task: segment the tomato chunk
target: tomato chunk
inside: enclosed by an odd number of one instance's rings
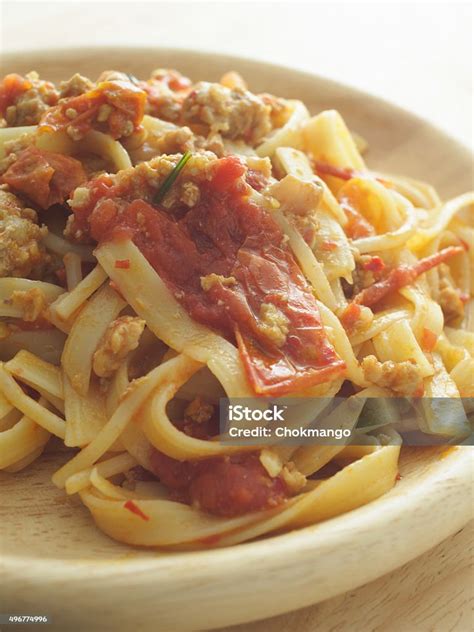
[[[218,330],[231,340],[236,339],[249,380],[257,394],[278,395],[305,388],[331,379],[342,372],[346,366],[331,345],[324,330],[315,298],[285,241],[282,232],[270,213],[249,199],[251,189],[245,180],[246,167],[236,156],[214,161],[212,173],[200,185],[200,198],[198,203],[176,216],[141,199],[127,200],[124,190],[118,198],[116,189],[103,179],[90,185],[93,211],[80,211],[77,217],[81,224],[88,222],[92,236],[98,241],[130,237],[194,319]]]
[[[421,346],[424,351],[429,352],[433,350],[437,343],[438,337],[434,332],[427,328],[423,328],[422,332],[421,341]]]
[[[354,329],[361,315],[361,307],[357,303],[351,302],[343,311],[340,317],[340,320],[345,330],[351,333]]]
[[[271,478],[261,464],[257,454],[253,453],[235,455],[192,462],[181,462],[171,458],[155,450],[151,460],[154,473],[171,492],[171,496],[177,500],[188,503],[202,510],[215,515],[231,517],[278,506],[288,498],[290,494],[284,481],[278,477]]]
[[[75,140],[82,138],[91,128],[108,133],[115,139],[130,135],[138,129],[143,118],[146,100],[146,94],[139,86],[123,81],[106,81],[100,83],[93,89],[81,95],[62,100],[61,103],[46,112],[39,124],[39,131],[47,132],[65,130]]]
[[[39,149],[32,145],[23,150],[18,156],[17,160],[10,166],[3,176],[3,182],[9,185],[13,190],[25,195],[33,202],[43,209],[46,209],[54,204],[63,203],[68,197],[72,190],[86,181],[86,175],[80,162],[72,157]]]
[[[0,84],[0,114],[4,116],[8,107],[14,104],[19,96],[30,89],[32,86],[31,82],[30,82],[20,75],[12,73],[5,76]]]

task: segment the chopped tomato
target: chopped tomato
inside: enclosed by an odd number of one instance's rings
[[[46,209],[54,204],[63,203],[75,188],[86,181],[86,175],[80,162],[72,157],[39,149],[32,145],[22,151],[16,160],[3,175],[3,181],[10,186],[13,190],[25,195],[41,208]]]
[[[459,253],[463,252],[463,247],[453,246],[444,249],[419,261],[415,264],[410,266],[406,265],[401,265],[391,270],[387,277],[366,288],[354,297],[353,301],[358,304],[362,304],[370,307],[378,302],[390,293],[413,283],[420,275]]]
[[[58,131],[71,127],[79,139],[83,137],[92,127],[107,132],[115,139],[129,135],[139,127],[143,118],[146,99],[145,91],[131,83],[120,81],[106,81],[99,84],[93,89],[81,95],[62,100],[61,103],[46,112],[39,124],[39,131]],[[101,106],[109,107],[101,110]]]
[[[19,96],[30,89],[32,86],[31,82],[30,82],[23,77],[17,74],[7,74],[0,83],[0,114],[4,116],[8,107],[14,104]]]
[[[175,71],[172,70],[167,72],[165,77],[163,77],[163,81],[165,81],[170,89],[174,91],[180,91],[185,90],[191,87],[192,81],[188,78],[181,75]]]
[[[177,71],[172,69],[165,69],[161,71],[154,71],[152,77],[149,81],[148,84],[159,83],[164,84],[173,91],[182,91],[190,88],[192,84],[191,80]]]
[[[344,310],[341,315],[340,320],[343,326],[348,332],[352,332],[354,329],[356,324],[360,317],[361,313],[361,308],[358,304],[351,302]]]
[[[249,453],[191,462],[187,461],[181,462],[171,458],[158,451],[154,451],[151,458],[153,472],[170,491],[174,499],[191,504],[196,507],[215,515],[230,517],[274,507],[284,502],[290,494],[283,480],[278,477],[271,478],[261,464],[257,453]]]
[[[378,256],[371,256],[370,259],[363,262],[361,267],[366,271],[370,271],[375,273],[379,273],[383,271],[385,267],[384,261]]]
[[[433,350],[437,343],[438,337],[434,332],[426,328],[423,328],[422,336],[421,341],[421,346],[424,351],[429,352]]]
[[[248,199],[249,188],[244,179],[246,168],[236,156],[216,160],[213,177],[201,186],[200,202],[178,219],[168,212],[140,200],[129,202],[123,199],[98,198],[98,188],[104,196],[115,192],[101,180],[98,187],[93,184],[95,207],[88,219],[92,236],[99,241],[131,237],[151,264],[159,273],[193,318],[220,331],[230,339],[236,337],[249,380],[257,394],[277,395],[304,388],[329,380],[343,372],[346,366],[336,353],[325,333],[314,296],[283,238],[281,230],[268,212]],[[283,326],[284,332],[278,330],[278,323],[264,321],[261,310],[263,304]],[[210,274],[221,275],[206,291],[201,285],[201,278]],[[234,278],[231,285],[221,282],[221,276]]]
[[[138,86],[146,93],[147,99],[147,113],[159,118],[163,118],[167,120],[179,120],[181,113],[181,108],[185,98],[189,94],[192,84],[191,80],[183,76],[179,72],[172,70],[165,70],[161,71],[154,71],[153,75],[148,81],[139,81]]]

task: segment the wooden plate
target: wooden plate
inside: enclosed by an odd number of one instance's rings
[[[96,529],[88,512],[76,498],[68,498],[50,483],[51,474],[68,456],[50,451],[23,473],[1,476],[2,575],[3,609],[13,613],[48,614],[62,630],[196,630],[246,622],[279,614],[321,601],[375,579],[423,553],[466,524],[472,514],[472,448],[448,449],[404,449],[401,461],[401,479],[390,493],[366,506],[342,516],[308,528],[232,548],[193,553],[165,553],[135,549],[115,543]],[[227,69],[239,70],[249,82],[251,89],[304,100],[313,112],[327,108],[338,108],[351,127],[369,140],[368,164],[381,170],[405,174],[432,182],[444,197],[457,194],[472,188],[470,152],[431,125],[398,108],[366,94],[308,74],[248,60],[180,50],[105,48],[41,52],[3,56],[1,71],[25,73],[34,68],[50,80],[66,79],[76,71],[94,78],[104,69],[121,69],[143,77],[155,67],[174,67],[196,79],[216,80]]]

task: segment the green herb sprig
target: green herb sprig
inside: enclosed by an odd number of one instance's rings
[[[128,78],[132,84],[139,85],[139,80],[134,75],[129,73],[125,73]]]
[[[172,186],[191,157],[191,151],[186,151],[182,157],[164,181],[156,195],[154,199],[155,203],[159,204],[163,200],[165,196]]]

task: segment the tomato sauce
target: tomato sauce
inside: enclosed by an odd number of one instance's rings
[[[131,83],[119,81],[108,81],[100,83],[93,89],[81,95],[62,100],[60,104],[48,110],[40,121],[39,130],[48,132],[62,130],[72,125],[79,138],[83,137],[92,127],[100,129],[101,128],[116,139],[124,135],[128,135],[139,128],[144,114],[146,99],[145,91]],[[99,109],[104,105],[110,106],[110,110],[103,120],[99,117]],[[129,121],[132,125],[132,129],[127,129]]]
[[[160,118],[166,113],[174,115],[175,118],[179,118],[181,106],[184,100],[189,93],[192,85],[191,80],[174,70],[166,70],[161,73],[155,72],[153,77],[147,81],[139,81],[137,85],[146,93],[149,113]],[[165,108],[171,104],[175,104],[176,108]],[[170,90],[172,94],[170,98]]]
[[[215,515],[230,517],[275,507],[284,502],[291,495],[283,479],[270,477],[261,464],[257,453],[248,453],[196,461],[187,461],[181,462],[171,458],[155,450],[151,458],[153,472],[168,489],[173,499],[190,504],[202,510]]]
[[[374,274],[378,274],[382,272],[385,268],[385,264],[381,257],[377,256],[371,256],[369,260],[364,261],[361,266],[363,270],[373,272]]]
[[[72,191],[87,179],[81,162],[69,156],[39,149],[32,145],[20,152],[17,159],[3,175],[2,181],[10,186],[13,190],[26,196],[41,208],[46,209],[55,204],[64,202]]]
[[[193,207],[173,214],[140,199],[128,201],[105,178],[92,185],[90,210],[75,215],[79,225],[86,226],[97,241],[130,237],[194,319],[218,330],[233,341],[236,337],[248,377],[257,394],[278,395],[327,381],[344,370],[345,364],[336,354],[325,333],[314,296],[284,240],[281,231],[269,212],[249,199],[251,189],[245,181],[246,168],[237,157],[226,157],[215,162],[211,178],[201,185],[200,201]],[[277,344],[262,326],[261,305],[272,305],[287,324],[287,333],[283,344]],[[219,280],[205,291],[200,280],[211,273],[234,279],[231,285]]]
[[[230,517],[274,507],[282,503],[290,496],[290,492],[283,480],[277,477],[271,477],[262,465],[257,452],[205,459],[198,461],[179,461],[153,449],[150,459],[152,472],[169,491],[172,499],[192,505],[215,515]],[[198,422],[186,416],[174,424],[184,433],[195,438],[206,440],[218,434],[218,419],[215,412],[207,420]]]

